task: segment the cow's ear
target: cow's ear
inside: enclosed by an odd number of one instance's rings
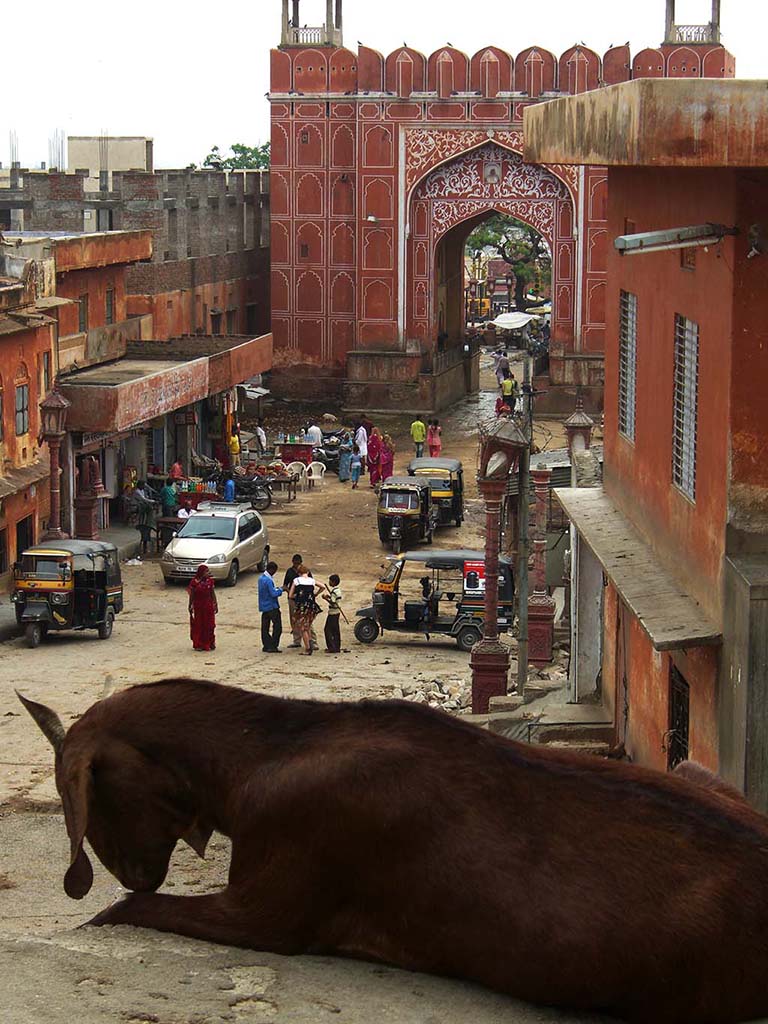
[[[180,838],[191,847],[200,858],[204,860],[207,845],[213,831],[211,827],[205,825],[196,819],[192,825]]]
[[[77,766],[62,787],[62,801],[64,809],[66,826],[70,841],[70,865],[64,877],[64,889],[68,896],[75,899],[81,899],[89,892],[93,881],[93,872],[91,864],[83,846],[93,794],[93,781],[90,763],[85,763]]]

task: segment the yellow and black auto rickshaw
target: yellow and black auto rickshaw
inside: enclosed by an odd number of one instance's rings
[[[457,527],[461,526],[464,516],[463,479],[463,468],[460,460],[438,457],[423,457],[414,459],[408,464],[407,471],[409,475],[429,480],[433,505],[437,513],[439,526],[454,522]]]
[[[432,505],[428,480],[406,476],[394,476],[388,478],[380,487],[377,511],[377,521],[380,540],[396,554],[412,544],[424,540],[430,544],[437,521]]]
[[[359,643],[371,644],[387,630],[399,633],[422,634],[428,639],[435,634],[454,638],[462,651],[469,651],[482,638],[486,581],[484,553],[480,551],[462,550],[420,550],[389,557],[389,562],[374,589],[371,605],[358,610],[354,634]],[[512,628],[514,613],[514,580],[512,562],[503,556],[499,558],[498,589],[498,629],[503,632]]]
[[[14,566],[14,587],[12,595],[18,624],[24,628],[28,646],[36,648],[50,631],[69,629],[96,629],[101,640],[111,636],[115,616],[123,609],[123,593],[118,552],[114,545],[100,541],[72,540],[56,540],[26,549]]]

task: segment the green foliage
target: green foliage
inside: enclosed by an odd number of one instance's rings
[[[472,254],[480,253],[504,260],[511,268],[515,278],[515,295],[517,308],[522,311],[527,307],[526,294],[533,282],[546,283],[551,282],[551,257],[545,242],[535,229],[520,221],[500,214],[494,213],[471,232],[467,239],[466,250]]]
[[[205,167],[232,170],[245,169],[261,169],[269,167],[270,159],[270,142],[251,147],[241,143],[232,144],[228,155],[224,156],[217,145],[213,146],[210,153],[205,158],[201,166]]]

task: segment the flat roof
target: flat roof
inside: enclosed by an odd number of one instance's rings
[[[524,157],[527,162],[589,165],[679,167],[768,167],[768,81],[728,79],[645,79],[636,80],[526,107],[524,115]]]
[[[583,540],[591,550],[650,639],[655,649],[659,651],[722,643],[721,631],[702,611],[697,603],[675,579],[635,528],[604,492],[602,487],[589,488],[556,488],[554,493]]]
[[[109,387],[114,387],[173,369],[184,364],[185,360],[173,360],[122,358],[111,363],[107,363],[62,375],[61,380],[63,384]]]

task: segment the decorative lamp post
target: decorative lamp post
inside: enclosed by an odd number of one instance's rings
[[[507,488],[508,478],[527,442],[519,428],[512,420],[505,419],[499,421],[483,439],[481,451],[481,466],[477,481],[486,509],[484,618],[483,637],[473,648],[470,660],[472,672],[472,711],[476,714],[487,713],[490,696],[506,695],[509,666],[509,649],[499,640],[498,621],[498,585],[501,530],[501,511]]]
[[[507,312],[511,312],[512,308],[512,286],[514,282],[514,277],[511,272],[506,275],[507,299],[508,299],[507,306]]]
[[[535,491],[534,560],[534,591],[528,602],[528,624],[529,660],[534,666],[541,667],[551,662],[554,634],[555,602],[548,592],[546,582],[546,538],[547,512],[550,490],[551,469],[541,462],[531,473]]]
[[[41,432],[43,440],[48,444],[50,459],[50,504],[49,527],[42,540],[62,539],[67,536],[61,529],[60,476],[60,451],[62,439],[65,435],[65,424],[67,413],[71,403],[54,388],[40,404],[42,427]]]
[[[574,452],[581,451],[590,448],[592,433],[595,424],[591,417],[584,411],[582,395],[579,391],[576,398],[576,409],[564,422],[568,445],[572,461]]]

